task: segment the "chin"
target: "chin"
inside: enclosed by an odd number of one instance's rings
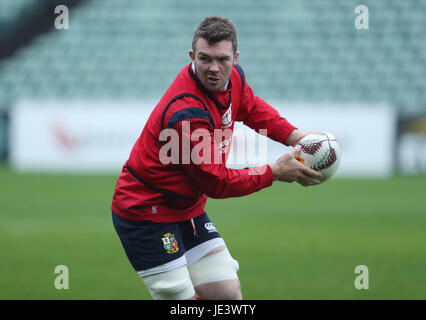
[[[222,84],[220,84],[213,86],[208,83],[203,83],[204,86],[207,90],[212,91],[219,91],[224,87],[220,85]]]
[[[220,86],[215,86],[213,87],[211,86],[207,88],[211,91],[212,91],[216,92],[221,90],[222,87]]]

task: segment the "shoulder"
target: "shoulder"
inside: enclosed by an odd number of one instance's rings
[[[238,78],[240,79],[241,87],[244,88],[245,84],[245,74],[243,69],[240,64],[238,64],[238,63],[234,65],[232,72],[233,76]]]
[[[209,122],[214,128],[214,122],[212,117],[210,113],[202,100],[196,96],[192,94],[188,93],[183,93],[177,95],[171,99],[166,107],[163,112],[162,118],[162,122],[163,128],[173,128],[179,123],[183,121],[196,121]]]

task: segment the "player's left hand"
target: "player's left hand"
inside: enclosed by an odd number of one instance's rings
[[[273,174],[274,180],[282,181],[291,183],[292,182],[296,182],[303,186],[317,185],[321,183],[322,174],[304,165],[295,158],[300,155],[301,149],[299,145],[294,148],[282,156],[274,163],[270,165]]]

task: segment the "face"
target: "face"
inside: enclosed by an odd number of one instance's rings
[[[189,52],[190,57],[195,66],[198,78],[205,87],[210,91],[219,91],[223,89],[230,77],[232,68],[237,62],[239,51],[234,54],[231,40],[224,40],[210,45],[205,39],[199,38],[196,43],[195,53],[191,49]]]

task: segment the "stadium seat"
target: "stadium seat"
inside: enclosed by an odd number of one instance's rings
[[[54,97],[61,98],[90,98],[158,99],[183,65],[188,63],[187,51],[190,47],[193,30],[203,17],[212,13],[229,17],[236,23],[239,34],[240,61],[246,73],[248,81],[258,95],[273,100],[300,101],[384,101],[399,107],[423,108],[426,89],[426,14],[426,3],[419,1],[375,1],[369,5],[370,19],[370,30],[357,30],[354,26],[356,1],[340,2],[329,0],[310,2],[273,0],[263,3],[254,0],[229,2],[222,0],[210,4],[193,1],[173,3],[132,0],[95,0],[85,2],[70,12],[70,30],[54,30],[36,39],[13,56],[0,62],[0,92],[5,99]],[[18,24],[17,17],[37,3],[37,0],[2,0],[0,6],[0,26],[11,21]]]

